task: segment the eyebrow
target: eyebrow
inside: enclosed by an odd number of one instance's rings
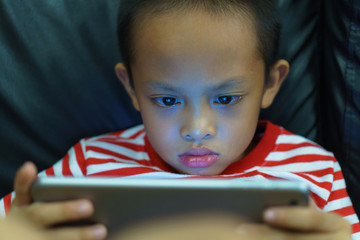
[[[156,90],[163,90],[167,91],[176,92],[180,89],[179,88],[171,86],[171,85],[159,82],[152,82],[147,86],[149,87]]]
[[[240,76],[236,77],[233,77],[225,80],[220,84],[212,86],[209,87],[208,91],[219,91],[230,90],[236,88],[243,88],[245,84],[246,80],[244,77]],[[173,92],[182,92],[186,91],[183,88],[175,86],[160,82],[152,82],[148,84],[148,88],[149,87],[156,90],[161,90]]]
[[[243,88],[246,82],[246,80],[244,77],[240,76],[238,77],[233,77],[225,80],[220,84],[211,88],[212,91],[229,90],[236,88]]]

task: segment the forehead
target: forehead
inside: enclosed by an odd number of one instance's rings
[[[231,71],[249,68],[252,65],[261,63],[262,59],[258,51],[256,33],[252,20],[247,16],[223,16],[211,14],[201,11],[190,11],[186,13],[182,12],[174,12],[161,15],[144,17],[140,24],[136,28],[136,33],[134,43],[134,62],[131,64],[139,68],[146,69],[147,73],[156,72],[161,68],[164,75],[168,74],[179,75],[188,74],[211,75],[221,74],[225,71]]]

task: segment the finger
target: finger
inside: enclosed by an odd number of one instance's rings
[[[89,217],[93,214],[94,210],[93,204],[88,200],[74,200],[70,201],[59,202],[45,203],[35,203],[25,209],[25,216],[38,226],[49,226],[57,224],[79,220],[84,219]]]
[[[31,162],[27,162],[17,171],[14,183],[14,189],[16,194],[15,198],[13,202],[13,206],[23,206],[28,204],[32,202],[32,196],[31,198],[30,188],[33,182],[36,180],[37,176],[37,170],[35,165]]]
[[[309,203],[309,207],[313,209],[318,209],[319,211],[319,209],[314,201],[315,200],[310,199]]]
[[[56,240],[64,240],[62,239],[71,240],[101,240],[106,238],[107,234],[107,230],[105,226],[99,224],[99,225],[90,226],[84,227],[60,228],[49,230],[46,233],[47,239]]]
[[[311,232],[311,231],[318,232],[326,232],[347,231],[351,232],[351,226],[348,222],[338,215],[334,213],[327,213],[317,210],[306,207],[280,207],[276,208],[271,208],[266,210],[264,214],[264,220],[272,226],[284,228],[292,230],[304,231]]]

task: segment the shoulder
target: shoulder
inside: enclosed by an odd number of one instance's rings
[[[310,156],[314,157],[317,156],[321,156],[325,159],[335,161],[333,153],[327,150],[318,144],[311,140],[302,136],[293,133],[287,130],[280,126],[268,122],[267,128],[272,132],[276,134],[272,137],[274,138],[274,146],[271,152],[272,156],[269,157],[289,157],[304,156],[302,157]]]
[[[261,170],[273,175],[271,176],[282,177],[291,180],[305,180],[316,188],[320,186],[324,189],[325,188],[330,191],[332,182],[334,181],[334,175],[339,169],[339,165],[332,152],[328,151],[314,142],[304,137],[292,133],[279,126],[273,125],[272,127],[278,129],[275,137],[274,143],[270,152],[268,152],[263,165],[262,165]]]
[[[144,125],[140,124],[129,128],[124,130],[108,133],[97,136],[86,138],[85,138],[81,140],[83,144],[91,144],[105,142],[114,142],[112,143],[120,142],[124,142],[137,143],[143,145],[143,144],[145,133]]]
[[[145,132],[144,127],[142,124],[124,130],[105,134],[89,138],[85,138],[80,141],[85,160],[92,158],[100,158],[104,159],[106,158],[110,159],[117,158],[122,158],[124,157],[132,159],[133,158],[137,159],[140,158],[148,158],[147,156],[143,156],[145,151],[144,147],[145,145]]]
[[[343,179],[341,169],[332,152],[328,151],[316,143],[302,136],[297,135],[288,131],[281,127],[273,124],[271,124],[266,127],[272,128],[275,133],[273,148],[268,154],[263,165],[258,169],[261,173],[271,177],[295,181],[301,181],[307,183],[311,192],[311,196],[319,208],[323,209],[328,201],[333,188],[335,184],[342,184]]]

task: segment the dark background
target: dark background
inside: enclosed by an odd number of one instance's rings
[[[140,123],[140,116],[133,110],[125,92],[114,74],[114,65],[121,60],[118,49],[116,35],[118,0],[0,0],[0,195],[3,196],[12,190],[12,183],[15,171],[26,160],[34,161],[40,170],[50,166],[64,155],[71,146],[81,138],[122,129]],[[291,71],[272,107],[262,113],[262,117],[283,126],[293,132],[307,137],[319,143],[329,150],[334,152],[342,167],[357,213],[360,214],[360,79],[360,0],[279,0],[284,24],[279,56],[286,59],[291,63]]]

